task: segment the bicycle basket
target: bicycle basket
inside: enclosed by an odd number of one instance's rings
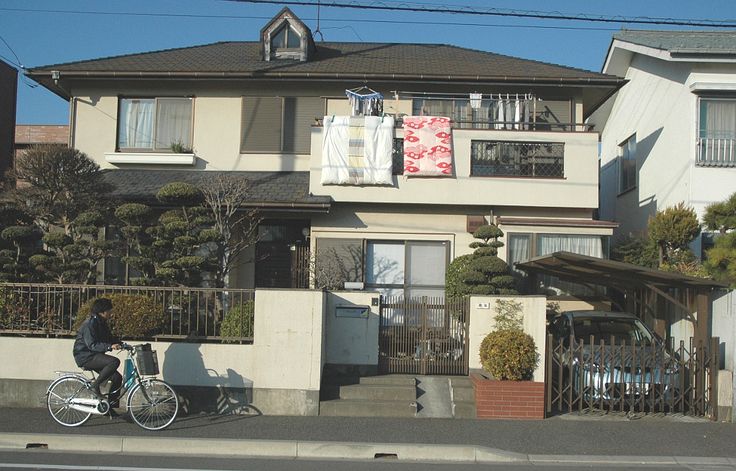
[[[140,375],[155,375],[159,374],[159,369],[156,351],[151,349],[151,344],[143,344],[135,346],[135,358],[137,367]]]

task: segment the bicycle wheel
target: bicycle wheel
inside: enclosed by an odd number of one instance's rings
[[[178,410],[178,398],[172,387],[163,381],[155,379],[147,379],[135,385],[130,392],[127,399],[127,408],[134,421],[143,428],[149,430],[160,430],[166,428],[175,420]]]
[[[73,408],[72,400],[78,400],[82,403],[85,402],[89,404],[97,400],[92,391],[88,388],[86,382],[77,377],[68,376],[62,377],[54,381],[49,388],[47,396],[47,407],[49,412],[55,421],[64,426],[73,427],[81,425],[87,421],[90,417],[92,413]]]

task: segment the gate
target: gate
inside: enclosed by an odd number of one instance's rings
[[[406,299],[402,297],[389,297],[381,296],[379,334],[379,372],[383,374],[398,373],[428,375],[468,375],[468,354],[467,347],[469,302],[467,298],[455,300],[426,297]]]
[[[691,338],[687,349],[684,340],[675,347],[674,342],[651,345],[616,343],[613,338],[608,342],[594,343],[593,338],[586,343],[572,337],[557,340],[550,334],[547,340],[546,362],[547,413],[580,411],[594,409],[625,412],[658,413],[681,413],[686,415],[706,417],[717,421],[717,379],[719,360],[719,341],[718,337],[697,341]]]

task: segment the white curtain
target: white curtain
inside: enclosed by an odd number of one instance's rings
[[[158,99],[156,126],[156,148],[161,149],[170,149],[173,144],[177,143],[187,148],[191,147],[191,111],[192,109],[191,100],[187,98],[178,98],[174,99]]]
[[[530,259],[531,255],[530,249],[531,235],[511,235],[509,239],[509,263],[512,268],[514,263],[527,261]]]
[[[547,255],[559,251],[565,251],[594,257],[603,258],[603,249],[601,236],[587,235],[538,235],[538,256]]]
[[[705,133],[702,137],[720,139],[732,139],[736,138],[736,101],[716,100],[705,101],[706,107],[706,113],[704,126],[702,126]]]
[[[120,119],[119,138],[118,147],[122,148],[141,149],[152,148],[153,137],[152,132],[153,113],[154,99],[123,99],[121,102]]]

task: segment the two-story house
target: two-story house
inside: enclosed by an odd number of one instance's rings
[[[736,191],[736,33],[720,31],[644,31],[628,30],[614,34],[602,72],[626,77],[628,83],[588,120],[601,132],[601,218],[620,222],[615,237],[639,233],[646,230],[648,218],[658,211],[681,202],[694,208],[700,218],[706,206],[725,199]],[[708,245],[708,233],[694,247],[697,255]]]
[[[286,8],[261,29],[259,41],[227,42],[33,68],[29,76],[71,102],[71,144],[94,158],[122,198],[151,201],[156,190],[169,181],[200,181],[221,172],[236,173],[251,180],[251,205],[262,209],[264,217],[257,246],[245,258],[252,261],[230,278],[234,287],[291,286],[290,253],[302,243],[314,252],[335,254],[351,280],[390,294],[442,295],[446,265],[456,256],[471,252],[472,232],[482,221],[495,221],[506,233],[500,255],[510,263],[561,250],[606,257],[613,224],[592,218],[598,205],[598,134],[583,124],[590,113],[626,82],[616,76],[441,44],[346,43],[315,42],[308,27]],[[422,121],[438,127],[431,135],[421,136]],[[422,156],[432,163],[427,170],[417,162]]]

